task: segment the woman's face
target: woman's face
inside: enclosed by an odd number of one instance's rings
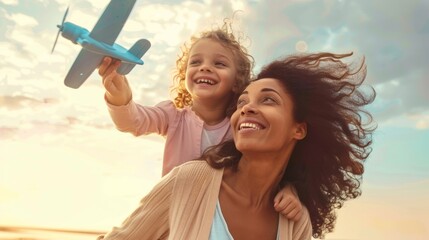
[[[279,80],[271,78],[264,78],[251,83],[243,92],[239,98],[237,104],[237,108],[231,118],[231,124],[233,128],[234,139],[237,149],[243,153],[248,152],[272,152],[281,153],[287,149],[293,149],[296,141],[305,137],[306,131],[306,127],[305,123],[297,123],[294,119],[293,114],[293,103],[291,98]]]

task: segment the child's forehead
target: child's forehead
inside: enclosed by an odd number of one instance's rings
[[[192,51],[193,49],[202,48],[208,46],[221,48],[229,52],[232,52],[231,48],[226,45],[226,43],[224,43],[220,40],[212,38],[202,38],[200,39],[199,39],[193,43],[190,50]]]
[[[212,52],[215,53],[222,55],[226,55],[228,57],[234,58],[234,51],[219,40],[215,39],[207,38],[203,38],[198,40],[191,46],[191,47],[189,51],[191,55],[200,54],[204,54]]]
[[[197,40],[193,43],[191,48],[193,48],[200,45],[216,45],[220,46],[224,48],[228,48],[225,43],[221,42],[221,40],[213,38],[209,38],[205,37],[206,38],[201,38]]]

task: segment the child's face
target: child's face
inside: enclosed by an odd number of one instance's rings
[[[235,85],[237,70],[234,56],[231,50],[223,46],[217,41],[210,39],[201,39],[194,44],[191,49],[189,55],[189,59],[187,64],[186,79],[186,88],[193,98],[194,103],[198,101],[204,101],[217,102],[218,104],[225,103],[230,100],[229,96],[232,94]]]

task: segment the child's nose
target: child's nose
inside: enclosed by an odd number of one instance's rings
[[[199,70],[202,71],[211,72],[212,71],[210,66],[207,64],[203,64],[201,65]]]

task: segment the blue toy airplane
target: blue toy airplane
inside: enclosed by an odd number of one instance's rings
[[[64,81],[65,85],[72,88],[79,88],[100,64],[103,58],[107,56],[121,60],[122,62],[117,72],[126,76],[133,68],[136,64],[143,65],[141,58],[151,46],[150,42],[145,39],[140,39],[128,50],[121,46],[114,43],[123,27],[136,1],[137,0],[111,0],[107,7],[91,32],[86,29],[69,22],[64,22],[68,12],[68,7],[65,13],[61,25],[56,25],[59,29],[52,51],[53,52],[58,39],[59,34],[77,44],[81,45],[82,49],[73,64]]]

